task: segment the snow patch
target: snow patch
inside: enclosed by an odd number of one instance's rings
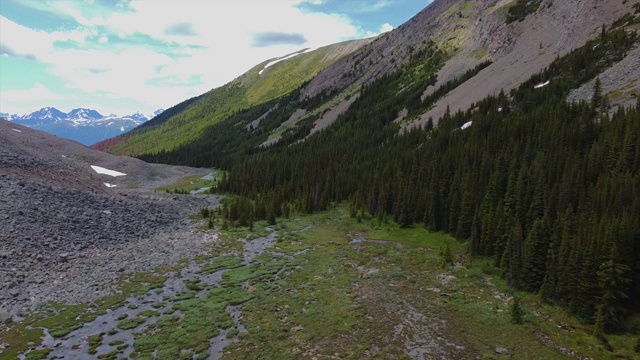
[[[104,185],[109,188],[117,187],[117,185],[112,184],[105,182]]]
[[[538,84],[533,87],[536,89],[541,88],[548,85],[550,82],[550,80],[547,81],[543,83]]]
[[[287,60],[296,56],[310,51],[312,49],[308,48],[299,52],[291,54],[281,58],[272,61],[266,64],[263,69],[259,71],[259,75],[260,75],[269,67],[277,63],[282,61]]]
[[[91,165],[91,168],[99,174],[103,174],[115,177],[120,176],[124,176],[127,174],[116,171],[97,166],[93,165]]]
[[[125,131],[124,127],[121,127],[120,130],[122,132],[124,132]]]
[[[472,124],[472,121],[469,121],[467,122],[460,127],[461,131],[462,130],[469,128]]]
[[[19,133],[23,132],[21,130],[17,129],[13,128],[15,129],[11,129],[14,131]]]

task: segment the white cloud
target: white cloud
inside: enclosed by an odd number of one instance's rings
[[[380,33],[385,33],[393,30],[394,28],[391,24],[387,23],[386,23],[382,25],[381,25],[380,29]]]
[[[35,102],[47,103],[56,100],[60,100],[64,99],[61,95],[54,93],[40,83],[35,83],[32,88],[23,90],[8,90],[0,92],[0,112],[14,113],[17,112],[26,112],[34,110],[29,105]]]
[[[105,103],[110,99],[133,100],[129,106],[143,107],[122,109],[117,112],[151,111],[161,107],[166,108],[190,97],[222,85],[263,61],[299,50],[306,47],[314,48],[349,39],[375,35],[354,25],[348,17],[336,14],[306,13],[297,8],[302,0],[250,1],[168,1],[156,2],[141,0],[132,0],[125,12],[99,11],[81,2],[54,2],[48,11],[66,15],[75,19],[81,26],[73,31],[48,33],[27,28],[2,17],[2,36],[0,43],[20,55],[30,55],[49,65],[51,74],[60,78],[66,88],[101,97]],[[308,42],[300,45],[284,45],[258,48],[251,45],[254,35],[267,32],[291,34],[300,34]],[[55,41],[72,41],[87,45],[92,41],[102,44],[99,51],[85,45],[86,50],[69,49],[59,50],[54,47]],[[114,38],[124,38],[148,36],[157,44],[123,45]],[[182,36],[179,31],[166,31],[176,27],[189,30],[190,36]],[[177,56],[156,53],[158,44],[163,44],[166,52]],[[381,26],[381,31],[388,29],[390,24]],[[201,82],[193,84],[193,78],[199,78]]]

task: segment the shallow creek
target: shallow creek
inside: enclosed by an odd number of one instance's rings
[[[151,290],[144,295],[128,298],[122,307],[107,310],[106,314],[98,316],[94,320],[71,332],[63,338],[56,339],[50,335],[47,329],[43,329],[44,335],[41,343],[36,349],[52,349],[47,359],[91,359],[123,349],[117,356],[118,359],[127,359],[134,350],[134,340],[135,334],[143,332],[158,319],[151,315],[140,325],[132,329],[118,329],[118,323],[125,319],[138,318],[143,311],[156,311],[161,314],[171,305],[164,307],[158,305],[167,303],[167,299],[175,296],[187,290],[187,283],[197,281],[207,286],[196,292],[195,297],[202,297],[207,295],[211,287],[220,287],[222,276],[229,269],[219,270],[210,274],[203,274],[199,273],[207,263],[199,264],[192,260],[178,273],[172,273],[161,288]],[[219,329],[219,334],[210,340],[209,359],[220,359],[226,346],[239,340],[237,336],[228,337],[230,331],[235,328],[238,334],[247,333],[246,328],[239,322],[242,317],[241,310],[238,306],[227,306],[226,311],[233,323],[233,327],[225,329]],[[254,259],[267,251],[275,242],[277,232],[268,228],[271,232],[268,236],[255,239],[246,243],[242,254],[244,266],[252,265]],[[99,334],[103,334],[100,346],[96,348],[95,354],[88,354],[88,338]],[[19,356],[19,360],[25,360],[28,352]],[[176,310],[172,314],[181,317],[180,310]],[[117,328],[117,332],[109,331]],[[274,252],[274,256],[280,255]]]

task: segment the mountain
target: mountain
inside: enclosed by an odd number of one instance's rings
[[[12,121],[21,125],[32,127],[40,126],[46,124],[50,124],[65,119],[67,115],[59,110],[55,108],[51,107],[46,107],[39,110],[33,112],[29,114],[17,115],[11,115],[6,118],[11,121]]]
[[[105,116],[94,110],[85,108],[76,108],[67,113],[61,111],[52,107],[47,107],[28,114],[20,115],[13,115],[5,114],[4,118],[14,123],[30,127],[36,129],[64,138],[77,141],[85,145],[90,145],[126,132],[144,123],[156,115],[161,114],[163,110],[156,110],[153,115],[147,116],[137,113],[120,117],[113,114]]]
[[[76,108],[78,109],[74,109],[68,113],[66,117],[67,119],[90,120],[96,120],[104,118],[101,114],[94,110],[82,108]]]
[[[323,47],[312,51],[304,50],[275,59],[265,60],[229,83],[225,85],[171,107],[150,121],[142,124],[134,135],[129,136],[126,144],[119,144],[112,150],[117,153],[124,152],[130,154],[137,154],[149,151],[158,151],[189,143],[196,137],[202,136],[207,128],[218,123],[237,111],[268,102],[290,93],[340,59],[370,43],[373,39],[350,41]],[[119,142],[126,137],[120,137],[114,141]],[[104,145],[98,144],[97,148],[104,148]],[[163,139],[160,143],[155,139]]]
[[[571,2],[533,1],[528,8],[522,0],[483,1],[437,0],[399,28],[373,39],[334,45],[309,52],[302,51],[263,62],[228,84],[177,105],[153,122],[147,123],[126,137],[126,143],[118,144],[124,137],[109,142],[113,152],[132,155],[139,155],[172,149],[203,137],[206,129],[238,110],[250,108],[288,94],[297,88],[300,100],[325,97],[295,120],[285,118],[262,143],[266,145],[276,143],[283,132],[299,128],[299,122],[312,121],[314,132],[328,125],[355,100],[361,88],[398,70],[432,46],[442,52],[442,58],[431,78],[417,77],[415,81],[422,81],[423,99],[446,85],[450,90],[436,96],[429,107],[397,120],[405,127],[425,126],[429,118],[436,120],[448,111],[464,110],[489,95],[511,90],[547,66],[556,58],[565,54],[599,34],[602,26],[609,26],[626,13],[635,11],[630,2],[617,1],[604,5],[598,0]],[[626,57],[626,67],[612,68],[606,83],[606,91],[617,95],[611,99],[617,104],[631,104],[640,87],[636,80],[638,69],[632,65],[640,50],[634,48]],[[588,91],[583,89],[574,95],[574,99],[588,99]],[[629,71],[635,72],[629,83],[623,75]],[[421,69],[430,73],[435,69]],[[467,78],[461,79],[468,71]]]
[[[633,327],[627,315],[640,312],[640,221],[640,102],[637,95],[640,91],[640,5],[624,0],[567,2],[543,0],[482,1],[436,0],[411,20],[389,33],[358,43],[338,44],[314,51],[287,55],[261,63],[229,84],[179,104],[127,134],[94,146],[112,153],[132,155],[151,162],[222,168],[230,172],[217,189],[238,196],[229,202],[225,216],[228,224],[247,225],[247,219],[261,218],[274,225],[277,217],[296,212],[320,212],[346,201],[353,219],[376,219],[381,226],[391,219],[402,228],[420,227],[447,232],[467,245],[470,255],[487,258],[494,272],[501,274],[508,287],[536,294],[546,302],[562,306],[591,326],[597,338]],[[336,55],[323,66],[303,67],[312,58],[325,59],[329,52]],[[300,76],[292,76],[296,69],[304,69]]]

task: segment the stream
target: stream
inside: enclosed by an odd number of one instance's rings
[[[158,304],[167,303],[167,298],[171,298],[187,290],[187,282],[199,281],[207,286],[196,293],[196,297],[206,296],[211,287],[220,287],[222,276],[228,269],[219,270],[209,274],[199,274],[200,270],[208,263],[199,264],[192,260],[178,274],[170,273],[162,288],[152,290],[141,296],[127,298],[125,303],[119,308],[107,310],[106,314],[97,316],[94,320],[71,332],[63,338],[57,339],[50,335],[47,329],[42,329],[44,333],[41,343],[35,350],[52,349],[47,359],[82,359],[95,358],[125,348],[117,355],[117,359],[128,358],[134,351],[134,340],[135,334],[143,332],[158,319],[154,316],[150,316],[140,325],[132,329],[120,329],[116,326],[121,320],[135,318],[143,311],[156,311],[162,314],[165,308],[158,309]],[[246,328],[240,322],[242,315],[240,307],[236,306],[227,306],[226,310],[235,326],[225,329],[219,329],[219,334],[210,340],[209,359],[220,359],[226,346],[239,340],[237,336],[228,338],[228,334],[233,328],[237,329],[239,334],[246,333]],[[268,228],[271,232],[268,236],[254,239],[245,243],[243,251],[243,266],[252,265],[255,258],[265,253],[267,249],[273,246],[278,232]],[[101,345],[97,347],[95,354],[88,354],[88,338],[99,334],[103,334]],[[19,360],[25,360],[29,352],[19,355]],[[175,310],[174,315],[181,316],[180,310]],[[118,328],[117,332],[109,331]]]

